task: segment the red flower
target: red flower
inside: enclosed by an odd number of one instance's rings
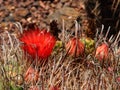
[[[66,45],[66,49],[68,52],[68,54],[74,56],[75,55],[77,57],[83,53],[84,53],[84,45],[80,40],[76,38],[72,38]]]
[[[29,67],[25,74],[24,78],[27,83],[32,83],[30,82],[35,83],[38,81],[39,75],[38,71],[35,69],[31,67]]]
[[[119,75],[116,79],[116,81],[120,83],[120,77]]]
[[[32,86],[27,90],[40,90],[38,86]]]
[[[49,90],[58,90],[60,89],[56,86],[50,86]]]
[[[114,70],[114,68],[112,67],[108,67],[108,70],[111,74]]]
[[[95,57],[99,60],[108,59],[108,55],[109,51],[108,53],[109,48],[107,44],[102,44],[101,46],[97,47]]]
[[[39,29],[34,29],[36,30],[31,30],[25,31],[20,39],[20,41],[24,43],[23,47],[22,45],[23,50],[33,57],[34,58],[36,58],[36,55],[38,58],[42,58],[43,59],[48,57],[48,55],[49,57],[51,53],[56,41],[55,37],[45,30],[40,31]]]

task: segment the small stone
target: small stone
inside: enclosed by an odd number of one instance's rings
[[[6,9],[10,11],[15,9],[15,6],[9,5],[8,6],[7,4]]]
[[[34,12],[36,11],[36,7],[31,7],[31,11]]]
[[[62,3],[58,3],[56,6],[57,9],[60,9],[62,7]]]
[[[68,1],[69,0],[61,0],[62,3],[64,3]]]
[[[38,7],[39,5],[38,1],[37,1],[33,3],[33,6]]]
[[[34,2],[34,0],[26,0],[25,5],[28,6]]]
[[[59,0],[54,0],[54,2],[55,4],[59,2]]]
[[[32,21],[32,17],[30,17],[26,19],[28,20],[26,21],[31,22]]]
[[[23,22],[24,24],[27,23],[27,22],[24,18],[20,20],[22,24]]]
[[[70,2],[66,2],[64,5],[64,7],[66,7],[70,6]]]
[[[9,14],[6,18],[5,16],[5,21],[14,21],[14,18],[13,13],[9,13]]]
[[[23,8],[18,8],[17,10],[16,8],[15,15],[18,16],[25,17],[29,12],[27,9]]]
[[[4,22],[3,21],[0,25],[0,27],[4,28],[8,27],[8,23]]]
[[[19,2],[18,7],[26,7],[25,3],[23,2]]]
[[[54,7],[52,8],[56,7],[56,5],[52,3],[51,2],[51,7]]]
[[[4,12],[0,11],[0,17],[4,15]]]
[[[4,3],[3,2],[3,0],[0,0],[0,4]]]

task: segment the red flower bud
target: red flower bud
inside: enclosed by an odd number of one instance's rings
[[[31,67],[29,67],[25,74],[24,78],[27,83],[32,83],[30,82],[35,83],[38,81],[39,75],[38,71],[35,69]]]
[[[66,45],[66,50],[67,50],[69,55],[74,56],[75,55],[77,57],[82,54],[84,53],[84,45],[80,40],[76,38],[74,38],[70,39],[70,40]]]
[[[38,86],[32,86],[27,90],[40,90]]]
[[[108,67],[108,70],[111,74],[114,70],[114,68],[112,67]]]
[[[56,86],[50,86],[49,90],[58,90],[60,89]]]
[[[45,30],[40,31],[39,29],[35,29],[37,30],[32,30],[24,31],[24,32],[21,38],[20,37],[20,41],[24,43],[22,47],[25,52],[26,52],[34,58],[36,58],[36,55],[38,58],[42,58],[43,59],[48,57],[48,55],[49,57],[51,53],[56,41],[55,37],[53,35],[52,36],[50,32],[48,32]]]
[[[108,59],[108,55],[109,51],[108,53],[109,48],[107,44],[102,44],[101,46],[97,47],[95,57],[99,60]]]
[[[120,83],[120,77],[119,75],[116,79],[116,81]]]

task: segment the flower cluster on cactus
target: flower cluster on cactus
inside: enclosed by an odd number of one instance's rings
[[[66,45],[66,52],[67,50],[69,55],[77,57],[83,54],[84,52],[84,44],[78,39],[74,37],[70,39]]]
[[[108,45],[104,43],[103,44],[97,47],[95,55],[96,58],[101,61],[101,60],[106,59],[104,60],[108,59],[109,49]]]
[[[30,30],[24,31],[20,39],[21,43],[22,41],[23,43],[22,47],[24,51],[28,53],[28,54],[32,56],[32,58],[36,59],[34,58],[40,58],[44,59],[49,57],[56,42],[56,40],[54,36],[49,32],[46,31],[48,30],[42,30],[36,29],[34,30]]]

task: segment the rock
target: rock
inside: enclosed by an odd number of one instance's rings
[[[14,21],[14,18],[13,13],[9,13],[9,14],[7,17],[6,16],[4,20],[7,21],[12,21],[10,22]]]
[[[7,5],[5,8],[10,11],[15,9],[15,6],[11,5]]]
[[[39,5],[38,1],[37,1],[33,3],[33,6],[38,7]]]
[[[31,7],[31,12],[35,12],[36,11],[36,7]]]
[[[58,3],[56,6],[56,9],[60,9],[61,8],[63,4],[62,3]]]
[[[0,11],[0,17],[4,17],[4,12],[2,11]]]
[[[0,4],[4,3],[3,2],[3,0],[0,0]]]
[[[0,24],[0,26],[2,29],[2,31],[8,30],[8,27],[9,23],[3,22]],[[1,31],[0,30],[0,32],[1,32]]]
[[[70,29],[70,28],[74,23],[73,24],[74,20],[76,20],[79,15],[79,13],[76,9],[69,7],[64,7],[60,9],[55,11],[54,13],[48,16],[47,21],[48,22],[52,20],[57,20],[59,25],[60,23],[62,26],[62,20],[64,20],[65,21],[66,29]]]
[[[32,21],[32,17],[28,17],[27,20],[30,24]]]
[[[25,4],[26,6],[30,6],[30,4],[31,4],[35,1],[33,0],[26,0]]]
[[[46,10],[48,10],[49,6],[44,3],[45,2],[39,1],[39,5]]]
[[[62,3],[64,3],[70,0],[61,0]]]
[[[25,8],[17,8],[15,11],[14,15],[24,17],[27,15],[28,15],[29,11]]]

